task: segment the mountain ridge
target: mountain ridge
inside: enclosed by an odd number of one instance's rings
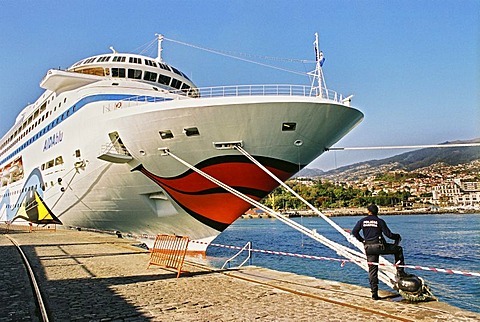
[[[480,146],[474,146],[472,147],[456,147],[434,148],[424,148],[399,154],[394,156],[382,159],[365,161],[352,164],[328,171],[324,171],[320,169],[310,168],[303,169],[294,177],[319,177],[334,180],[359,180],[378,173],[403,170],[408,172],[440,164],[447,166],[455,166],[472,162],[480,159]],[[469,140],[463,140],[449,141],[441,143],[438,145],[480,143],[480,138]]]

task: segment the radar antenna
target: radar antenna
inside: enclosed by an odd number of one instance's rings
[[[319,38],[318,33],[315,33],[314,50],[315,48],[316,67],[314,71],[308,73],[308,75],[312,76],[312,82],[310,94],[316,93],[318,97],[319,96],[323,98],[328,98],[328,91],[326,85],[325,79],[323,74],[322,67],[325,60],[323,52],[319,50]]]

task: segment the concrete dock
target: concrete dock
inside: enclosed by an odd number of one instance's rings
[[[221,271],[188,261],[184,265],[185,272],[177,280],[175,271],[152,266],[148,269],[149,252],[133,246],[134,241],[109,235],[69,230],[22,232],[11,231],[6,235],[0,225],[0,321],[40,321],[33,300],[33,294],[20,255],[7,236],[15,239],[28,257],[40,285],[50,318],[55,321],[274,321],[480,321],[480,314],[462,310],[441,302],[433,302],[413,304],[388,298],[391,293],[379,292],[385,299],[378,301],[370,300],[370,292],[367,288],[250,266],[235,270]]]

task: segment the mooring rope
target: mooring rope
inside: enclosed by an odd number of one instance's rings
[[[355,259],[354,263],[355,263],[363,269],[368,271],[365,254],[330,240],[314,230],[311,230],[276,212],[257,201],[216,179],[170,152],[169,150],[165,150],[165,154],[169,155],[190,169],[196,172],[202,176],[243,200],[263,210],[284,223],[297,230],[337,252],[341,256],[351,259]],[[393,288],[393,279],[388,276],[385,271],[379,271],[379,279],[389,286]]]
[[[325,215],[291,188],[285,183],[277,177],[270,171],[246,151],[246,150],[239,146],[235,146],[235,148],[250,160],[287,190],[300,200],[312,210],[319,216],[323,219],[341,234],[352,244],[356,247],[363,252],[365,246],[352,235],[348,233],[342,228],[332,220]],[[391,269],[394,265],[381,256],[380,257],[380,261],[388,270],[388,274],[389,273],[394,275],[389,278],[393,278],[395,274],[395,271]]]
[[[388,146],[381,146],[359,147],[335,147],[325,148],[325,151],[336,151],[359,150],[376,150],[399,149],[411,149],[434,148],[444,148],[467,147],[479,147],[480,143],[454,143],[450,144],[443,144],[421,145],[410,145]]]

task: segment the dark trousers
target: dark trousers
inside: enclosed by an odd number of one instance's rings
[[[365,249],[367,260],[368,262],[377,263],[379,262],[379,256],[384,255],[393,254],[395,257],[395,264],[404,265],[404,258],[403,251],[402,247],[397,245],[385,243],[386,244],[366,244]],[[369,265],[369,280],[372,293],[378,293],[378,265]],[[403,272],[403,268],[398,268],[397,271]]]

